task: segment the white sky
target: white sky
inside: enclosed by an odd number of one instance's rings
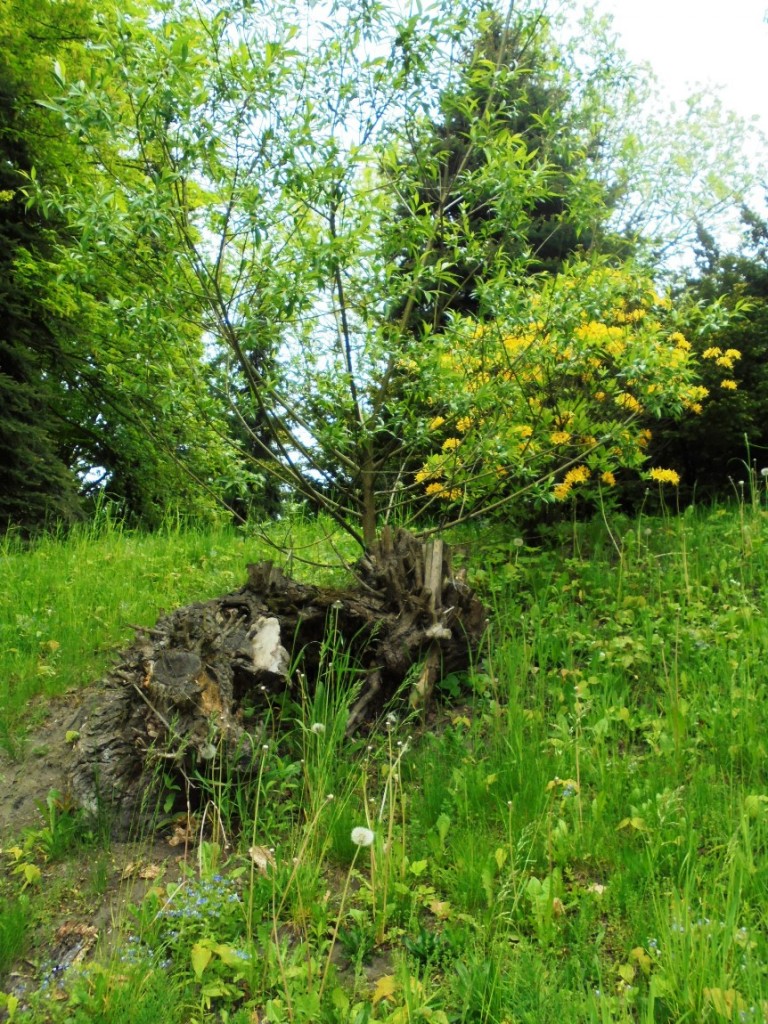
[[[671,98],[681,100],[698,84],[716,85],[724,105],[745,117],[760,116],[762,130],[768,135],[768,23],[764,20],[768,9],[768,0],[597,0],[598,10],[614,15],[614,25],[631,60],[649,62]]]

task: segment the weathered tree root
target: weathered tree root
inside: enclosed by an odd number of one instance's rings
[[[231,751],[249,749],[259,743],[258,724],[277,694],[295,693],[298,686],[289,669],[292,662],[299,664],[307,690],[311,693],[329,629],[334,629],[364,681],[348,716],[349,733],[376,718],[401,690],[408,675],[415,676],[408,697],[412,706],[425,706],[440,675],[467,668],[481,640],[487,620],[485,608],[462,579],[451,572],[447,549],[440,540],[426,546],[404,530],[393,536],[388,530],[357,566],[357,586],[343,590],[305,585],[286,577],[270,562],[249,566],[246,586],[220,598],[184,607],[160,619],[152,629],[138,631],[137,639],[108,676],[100,698],[81,728],[72,782],[73,793],[86,808],[109,808],[116,829],[125,830],[142,815],[142,803],[158,774],[158,765],[177,779],[188,778],[194,765],[211,757],[223,742]]]

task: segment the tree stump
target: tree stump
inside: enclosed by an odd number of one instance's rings
[[[117,830],[124,831],[142,815],[142,806],[160,772],[180,781],[223,746],[234,751],[260,743],[259,722],[279,693],[297,694],[297,667],[303,675],[302,685],[311,693],[320,667],[321,652],[332,628],[352,660],[362,685],[349,711],[348,734],[371,722],[397,698],[415,707],[425,706],[440,675],[468,668],[487,624],[486,610],[461,577],[451,572],[448,550],[440,540],[425,545],[404,530],[393,536],[387,528],[373,549],[356,565],[357,586],[343,590],[302,584],[287,577],[270,562],[248,566],[248,582],[239,590],[216,599],[184,607],[160,619],[151,630],[138,630],[136,640],[107,677],[100,698],[81,727],[72,782],[73,795],[89,810],[108,809]],[[409,676],[412,682],[405,695],[402,686]]]

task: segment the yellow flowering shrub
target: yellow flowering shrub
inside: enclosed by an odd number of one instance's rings
[[[505,493],[523,492],[545,502],[565,500],[590,488],[615,487],[618,470],[642,471],[651,434],[644,424],[649,418],[699,412],[709,391],[698,381],[701,360],[730,371],[740,353],[711,346],[698,356],[683,332],[672,302],[656,293],[653,283],[636,270],[584,264],[576,264],[557,276],[521,283],[510,298],[510,308],[496,320],[480,324],[469,318],[457,318],[443,335],[432,338],[421,354],[421,387],[438,414],[427,424],[432,451],[415,473],[415,483],[425,485],[429,496],[442,501],[461,501],[463,507],[491,503]],[[674,470],[653,470],[650,478],[663,483],[678,483]],[[722,389],[733,390],[737,383],[729,378],[719,382]]]

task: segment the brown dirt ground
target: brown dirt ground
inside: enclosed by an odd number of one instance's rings
[[[180,848],[172,848],[165,837],[159,835],[136,842],[110,842],[108,848],[90,847],[51,864],[33,857],[43,873],[39,887],[43,906],[33,930],[32,944],[24,959],[14,965],[8,977],[0,979],[0,989],[20,997],[38,988],[43,978],[50,975],[52,968],[65,968],[92,956],[97,948],[110,948],[121,929],[121,912],[128,903],[137,903],[156,880],[175,880],[180,875]],[[78,730],[88,706],[98,695],[98,689],[93,687],[49,700],[29,712],[34,725],[25,737],[18,737],[18,757],[11,757],[7,751],[0,749],[0,900],[19,893],[19,878],[13,875],[14,858],[9,849],[22,844],[29,833],[46,827],[46,799],[51,790],[57,790],[66,802],[72,751],[65,734]],[[94,881],[98,865],[99,882]]]
[[[118,937],[125,934],[125,907],[139,902],[152,885],[177,881],[183,873],[185,858],[190,869],[196,868],[194,842],[185,855],[183,846],[172,846],[167,835],[156,835],[133,842],[110,841],[107,847],[90,848],[53,863],[37,862],[43,873],[37,897],[42,899],[42,909],[33,928],[32,945],[5,978],[0,977],[0,990],[19,997],[23,1009],[27,995],[37,990],[46,978],[50,981],[54,968],[59,979],[67,968],[113,948]],[[16,759],[0,749],[0,900],[19,893],[19,879],[11,874],[15,862],[8,849],[24,842],[25,834],[46,827],[46,797],[55,789],[66,799],[70,766],[73,759],[72,745],[66,742],[66,732],[77,731],[91,703],[98,699],[99,687],[91,687],[51,699],[30,710],[30,719],[36,723],[25,737],[19,737],[20,754]],[[364,969],[365,978],[373,985],[379,977],[392,971],[391,953],[382,949]],[[338,947],[333,956],[344,978],[352,974]],[[102,877],[97,886],[93,883],[96,872]],[[0,1008],[0,1023],[8,1017]]]

